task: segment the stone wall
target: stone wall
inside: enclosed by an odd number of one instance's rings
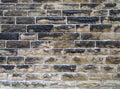
[[[120,89],[120,0],[0,0],[0,89]]]

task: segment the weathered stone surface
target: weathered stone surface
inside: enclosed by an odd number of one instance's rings
[[[27,11],[18,10],[20,11],[16,10],[5,10],[4,13],[5,16],[27,16]]]
[[[28,16],[46,16],[46,11],[42,10],[38,11],[34,10],[30,10],[29,12],[28,10]]]
[[[49,45],[49,41],[32,41],[31,43],[31,47],[34,48],[50,48],[53,47]]]
[[[44,60],[44,58],[42,57],[26,57],[25,60],[25,64],[42,64]]]
[[[6,43],[7,48],[30,48],[30,44],[29,41],[7,41],[7,45]]]
[[[111,49],[111,54],[114,55],[119,55],[120,53],[120,49]]]
[[[6,3],[17,3],[18,0],[1,0],[1,2]]]
[[[76,69],[76,65],[54,65],[53,67],[53,71],[56,72],[74,72]]]
[[[114,73],[113,75],[113,79],[116,80],[120,80],[120,73]]]
[[[17,54],[17,50],[15,49],[0,49],[0,56],[16,56]]]
[[[75,41],[75,46],[78,47],[83,48],[81,47],[86,48],[90,48],[95,47],[95,42],[93,41]]]
[[[99,3],[81,3],[80,7],[83,9],[92,9],[95,10],[93,9],[97,10],[101,8],[103,6]]]
[[[108,49],[104,49],[100,48],[102,49],[98,48],[92,48],[94,49],[90,48],[92,49],[87,49],[87,54],[90,55],[110,55],[110,50]]]
[[[24,64],[24,57],[8,57],[7,59],[7,63],[10,64]]]
[[[61,2],[61,0],[34,0],[35,3],[42,2]]]
[[[76,25],[77,32],[90,32],[90,26],[88,25],[82,24],[84,25]]]
[[[99,18],[97,17],[67,17],[68,24],[94,24],[99,22]]]
[[[2,25],[1,28],[1,32],[26,32],[26,26],[24,25]]]
[[[107,74],[101,73],[102,74],[97,74],[93,73],[95,74],[89,74],[89,79],[92,80],[111,80],[112,79],[112,75],[111,74]]]
[[[105,3],[102,8],[103,9],[117,9],[118,8],[117,3]]]
[[[64,74],[62,75],[62,79],[66,81],[67,80],[68,81],[81,80],[87,80],[87,75],[85,74],[75,73],[77,74]]]
[[[18,55],[23,56],[31,56],[29,57],[34,56],[47,55],[53,54],[51,53],[52,51],[52,49],[45,48],[43,49],[19,49],[18,51]]]
[[[0,84],[0,88],[10,88],[10,82],[6,81],[8,82],[4,81],[1,81]]]
[[[89,2],[89,0],[62,0],[65,2]]]
[[[61,80],[61,75],[54,73],[56,74],[45,73],[43,74],[42,75],[43,80],[50,81],[54,81]]]
[[[90,16],[90,15],[92,11],[93,10],[63,10],[62,14],[63,12],[63,16]]]
[[[37,40],[38,39],[38,35],[34,33],[22,33],[24,34],[20,34],[20,39],[23,40]]]
[[[13,17],[0,17],[0,24],[15,24],[15,18]]]
[[[107,2],[107,0],[91,0],[91,2],[102,3],[103,2]]]
[[[0,16],[3,16],[3,12],[4,11],[0,10]]]
[[[72,56],[75,55],[85,55],[86,53],[85,49],[81,49],[77,48],[78,49],[64,49],[65,53],[65,54],[72,55]]]
[[[0,48],[5,48],[5,41],[0,41]]]
[[[32,3],[32,0],[18,0],[18,3]]]
[[[108,73],[109,71],[109,73],[114,72],[116,72],[118,70],[114,67],[116,66],[108,65],[104,65],[102,66],[101,67],[101,71],[104,72]]]
[[[13,74],[8,74],[8,80],[16,81],[20,80],[24,80],[25,77],[24,74],[20,73],[11,73]]]
[[[27,27],[27,31],[30,32],[51,32],[53,29],[53,25],[28,25]]]
[[[112,25],[108,25],[102,24],[100,25],[91,25],[90,27],[90,31],[93,32],[111,32],[112,30]]]
[[[75,31],[75,26],[73,25],[56,25],[54,26],[55,32],[75,32],[76,30]]]
[[[98,32],[96,33],[97,32],[93,33],[81,33],[81,40],[98,40],[102,39],[102,33]]]
[[[68,10],[72,10],[79,9],[79,4],[73,3],[59,3],[61,4],[57,3],[56,4],[50,3],[48,3],[44,5],[44,9],[59,9]]]
[[[92,73],[93,71],[93,73],[98,72],[100,71],[99,67],[95,65],[81,65],[83,66],[78,66],[76,70],[79,72],[81,71],[82,72],[88,72]]]
[[[42,78],[41,79],[41,74],[36,73],[38,74],[34,73],[29,73],[31,74],[26,74],[26,80],[41,80]]]
[[[35,21],[34,17],[17,17],[16,19],[16,23],[19,24],[34,24],[35,22]]]
[[[7,78],[7,73],[1,73],[0,76],[0,80],[6,80]]]
[[[15,66],[13,65],[0,65],[0,73],[8,73],[16,71],[15,70]]]
[[[47,65],[36,65],[34,71],[37,72],[50,72],[51,70],[51,66]]]
[[[38,39],[41,40],[63,40],[63,33],[39,33],[38,35]]]
[[[78,87],[82,87],[80,86],[85,87],[89,87],[89,86],[93,87],[97,87],[101,86],[102,83],[99,81],[81,81],[77,82],[76,86]]]
[[[87,64],[88,62],[87,57],[81,56],[73,56],[71,62],[71,64]]]
[[[6,57],[0,57],[0,64],[6,64],[7,62],[6,61]]]
[[[19,38],[19,33],[0,33],[0,40],[18,40]]]
[[[37,17],[36,20],[37,24],[65,24],[66,22],[66,18],[64,17]]]
[[[108,56],[106,59],[106,63],[111,64],[119,64],[120,62],[120,56]]]
[[[109,17],[109,21],[113,24],[115,24],[120,23],[120,17]]]
[[[96,44],[97,47],[104,48],[120,48],[120,42],[118,41],[97,41]]]
[[[88,57],[88,59],[89,60],[91,64],[105,64],[105,57],[103,56],[92,56]]]
[[[61,10],[47,10],[47,16],[61,16]]]
[[[16,8],[15,5],[16,4],[9,4],[1,3],[0,5],[0,9],[3,10],[14,10]],[[6,7],[6,5],[7,5],[7,6]]]
[[[120,9],[116,9],[118,10],[110,10],[109,12],[110,16],[120,16]]]
[[[33,72],[33,66],[31,65],[17,65],[16,67],[16,71],[22,73],[29,73]]]
[[[36,4],[32,3],[34,4],[29,4],[25,3],[27,4],[16,4],[16,9],[19,10],[41,10],[42,8],[42,4],[37,4],[39,3]]]
[[[108,11],[106,10],[95,10],[92,14],[92,16],[96,15],[97,16],[107,16],[108,15]]]

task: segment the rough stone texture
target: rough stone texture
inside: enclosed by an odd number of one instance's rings
[[[120,0],[0,0],[0,89],[120,89]]]

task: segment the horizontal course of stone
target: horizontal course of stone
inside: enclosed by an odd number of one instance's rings
[[[0,0],[0,89],[120,89],[120,0]]]

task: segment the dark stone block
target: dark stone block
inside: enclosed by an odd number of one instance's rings
[[[53,29],[53,25],[30,25],[27,27],[27,31],[30,32],[51,32]]]
[[[0,64],[6,64],[6,57],[0,57]]]
[[[120,41],[97,41],[96,44],[97,47],[106,48],[120,48]]]
[[[0,67],[5,69],[6,70],[12,70],[16,67],[13,65],[0,65]]]
[[[7,63],[10,64],[24,64],[24,57],[8,57],[7,59]]]
[[[1,2],[6,3],[17,3],[19,1],[17,0],[1,0]]]
[[[112,31],[112,25],[106,24],[101,24],[99,25],[91,25],[90,27],[90,31],[95,32],[108,32]]]
[[[91,23],[91,24],[95,23],[99,21],[99,17],[67,17],[68,23],[70,24],[74,24],[83,23],[83,24],[87,23]]]
[[[34,17],[17,17],[16,19],[16,23],[19,24],[34,24],[35,22],[35,21]]]
[[[13,17],[0,17],[0,24],[15,24],[15,18]]]
[[[19,34],[17,33],[0,33],[0,40],[18,40],[19,38]]]
[[[85,49],[64,49],[65,53],[74,53],[72,54],[77,53],[84,53],[85,51]]]
[[[24,25],[2,25],[1,27],[1,31],[4,32],[26,32],[26,26]]]
[[[0,16],[3,16],[3,12],[4,11],[0,10]]]
[[[29,65],[17,65],[16,68],[21,69],[28,69],[29,67]]]
[[[7,41],[7,45],[6,43],[7,48],[30,48],[30,42],[28,41]]]
[[[120,14],[120,9],[116,10],[110,10],[109,13],[111,16],[116,16]]]
[[[76,65],[54,65],[54,70],[63,71],[63,72],[67,71],[74,72],[76,69]]]
[[[76,41],[75,44],[76,47],[83,47],[88,48],[95,47],[95,41]]]

